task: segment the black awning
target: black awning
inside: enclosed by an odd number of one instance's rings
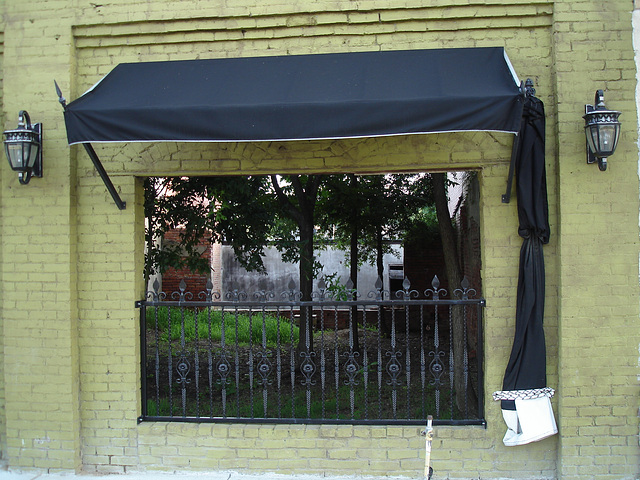
[[[119,65],[90,90],[66,107],[65,118],[69,143],[153,141],[248,141],[362,137],[456,131],[500,131],[516,133],[520,125],[523,107],[517,78],[502,47],[482,48],[394,51],[135,63]]]

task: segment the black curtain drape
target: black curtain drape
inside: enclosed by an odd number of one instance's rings
[[[503,391],[536,389],[546,387],[546,351],[543,324],[545,297],[545,271],[542,245],[549,242],[550,230],[549,226],[545,160],[545,125],[544,104],[535,96],[527,96],[525,100],[516,161],[516,182],[519,226],[518,233],[523,239],[521,250],[517,294],[516,317],[516,328],[512,350],[504,376]],[[502,409],[515,410],[515,400],[502,400]]]

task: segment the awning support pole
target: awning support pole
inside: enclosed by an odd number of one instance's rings
[[[114,201],[119,209],[122,210],[126,209],[126,202],[121,199],[97,155],[91,144],[87,143],[83,143],[84,148],[91,159],[93,164]],[[55,79],[54,82],[59,101],[65,111],[66,109],[66,100],[62,95],[62,93]]]
[[[82,143],[85,149],[92,161],[97,171],[104,183],[107,189],[111,195],[118,208],[122,210],[126,209],[126,202],[121,199],[97,155],[91,144],[87,143]]]
[[[506,192],[502,196],[502,203],[509,203],[510,201],[515,167],[516,157],[518,149],[519,140],[519,136],[515,134],[513,141],[512,151],[509,170],[507,182]]]
[[[510,164],[507,182],[506,192],[502,196],[502,203],[510,203],[511,193],[515,168],[516,158],[518,150],[519,140],[520,139],[519,135],[514,135]],[[525,82],[521,82],[520,90],[523,98],[530,96],[535,96],[536,92],[533,86],[533,82],[529,77]]]

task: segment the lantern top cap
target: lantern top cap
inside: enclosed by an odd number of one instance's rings
[[[594,102],[596,111],[597,110],[605,110],[606,108],[604,101],[604,94],[603,90],[599,89],[598,89],[595,94],[595,98]]]
[[[16,128],[4,131],[5,135],[13,133],[21,134],[25,134],[27,132],[32,132],[37,133],[37,125],[35,126],[31,124],[30,116],[26,110],[20,110],[18,118],[18,124]]]
[[[595,114],[603,112],[608,112],[612,114],[616,114],[620,115],[622,112],[607,109],[604,100],[604,93],[602,89],[598,89],[595,94],[594,105],[587,105],[587,106],[584,118],[585,118],[589,115]]]
[[[585,121],[585,128],[590,125],[601,124],[619,124],[618,118],[621,114],[621,112],[607,109],[604,102],[604,95],[603,90],[600,89],[596,91],[594,102],[595,105],[585,105],[585,114],[582,116]]]

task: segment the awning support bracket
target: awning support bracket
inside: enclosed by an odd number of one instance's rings
[[[502,203],[510,203],[516,159],[518,151],[520,136],[516,134],[514,137],[510,162],[506,191],[502,196]],[[533,82],[529,77],[526,82],[522,82],[520,87],[521,93],[523,98],[529,96],[535,96],[535,89],[533,86]]]
[[[94,149],[90,143],[82,143],[93,164],[108,191],[111,195],[117,207],[121,210],[126,209],[126,202],[121,199],[110,178],[108,175]],[[63,96],[57,82],[54,82],[59,101],[65,111],[66,109],[66,100]]]
[[[97,171],[104,183],[107,189],[111,195],[118,208],[122,210],[126,209],[126,202],[121,199],[119,195],[109,177],[91,144],[87,143],[83,143],[84,148],[91,159]]]
[[[518,149],[519,141],[519,135],[514,135],[511,157],[507,182],[506,192],[502,196],[502,203],[510,203],[511,194],[514,174],[515,167],[515,163]]]

